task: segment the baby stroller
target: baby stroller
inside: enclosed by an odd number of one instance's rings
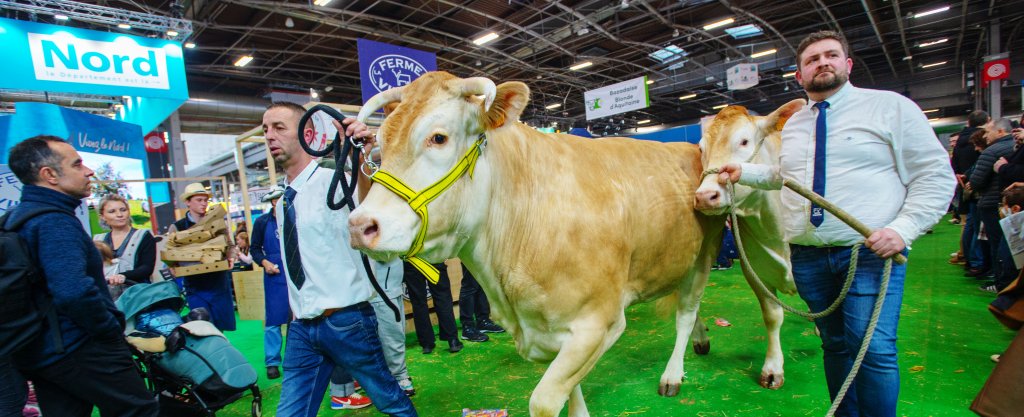
[[[152,284],[139,284],[128,287],[116,302],[117,307],[125,313],[127,323],[125,333],[133,352],[136,365],[147,382],[149,388],[159,399],[162,416],[214,416],[217,411],[239,399],[248,391],[252,393],[251,413],[253,417],[262,415],[262,403],[255,370],[246,360],[209,321],[202,320],[203,309],[190,312],[188,321],[182,319],[181,315],[185,302],[176,283],[171,280]]]

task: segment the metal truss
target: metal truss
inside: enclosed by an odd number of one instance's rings
[[[128,24],[134,29],[149,30],[160,33],[163,38],[182,41],[189,38],[193,31],[192,22],[184,19],[125,10],[116,8],[92,4],[88,4],[65,0],[0,0],[0,9],[7,9],[39,14],[64,15],[71,19],[99,24],[109,25],[115,27],[120,24]],[[177,35],[172,36],[175,31]]]

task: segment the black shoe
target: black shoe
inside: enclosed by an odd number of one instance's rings
[[[974,278],[983,277],[990,274],[991,273],[987,270],[983,270],[975,268],[971,268],[966,272],[964,274],[965,277],[972,277]]]
[[[461,351],[464,345],[456,338],[453,338],[453,339],[449,341],[449,352],[454,353]]]
[[[489,340],[488,336],[482,333],[475,328],[469,327],[464,327],[462,334],[462,339],[473,342],[485,342]]]
[[[480,332],[485,333],[504,333],[506,330],[499,325],[489,319],[481,319],[478,323],[478,328]]]
[[[433,352],[434,348],[434,346],[425,346],[423,347],[422,348],[422,353],[426,355],[426,354],[430,354]]]
[[[267,368],[266,366],[266,371],[268,379],[277,379],[281,377],[280,371],[278,366],[268,366]]]

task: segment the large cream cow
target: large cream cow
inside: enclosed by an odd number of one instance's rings
[[[557,416],[568,400],[570,417],[589,416],[579,384],[606,350],[612,346],[625,329],[624,309],[631,304],[676,293],[676,346],[660,381],[659,393],[676,394],[683,377],[683,352],[694,324],[700,300],[721,237],[722,217],[702,215],[693,206],[702,168],[698,146],[612,138],[593,140],[566,135],[540,133],[517,121],[528,103],[529,91],[524,83],[508,82],[498,86],[484,78],[459,79],[445,72],[427,73],[409,85],[379,94],[366,103],[359,117],[364,120],[372,112],[391,103],[398,103],[377,133],[382,143],[382,170],[373,178],[396,178],[387,189],[376,183],[360,206],[349,216],[353,246],[376,259],[390,259],[418,248],[422,219],[427,219],[422,247],[412,260],[435,262],[458,256],[479,280],[500,323],[513,334],[519,354],[531,361],[551,363],[530,397],[531,416]],[[405,200],[420,201],[415,193],[426,190],[470,159],[470,168],[417,214]]]
[[[769,290],[792,294],[796,292],[789,263],[789,247],[780,239],[783,235],[780,218],[781,204],[780,192],[763,190],[738,185],[734,187],[734,195],[729,195],[717,180],[717,175],[708,175],[702,181],[696,193],[696,208],[707,215],[723,214],[731,205],[737,216],[736,229],[753,268]],[[708,127],[701,140],[702,162],[705,167],[719,167],[727,163],[751,162],[765,164],[777,164],[781,141],[780,132],[787,119],[806,103],[799,98],[790,102],[767,116],[752,116],[742,106],[729,106],[719,112]],[[783,357],[780,341],[780,328],[783,321],[783,309],[756,290],[768,334],[768,349],[760,380],[761,386],[776,389],[784,384]],[[746,277],[752,288],[756,288],[751,276]]]

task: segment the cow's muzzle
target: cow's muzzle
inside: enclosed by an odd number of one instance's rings
[[[716,184],[713,186],[701,186],[695,193],[695,208],[705,214],[719,214],[727,208],[730,202],[729,196],[721,186]]]
[[[354,213],[349,218],[349,229],[351,242],[351,246],[357,250],[368,251],[372,251],[377,245],[380,235],[380,228],[377,219],[365,213]]]

